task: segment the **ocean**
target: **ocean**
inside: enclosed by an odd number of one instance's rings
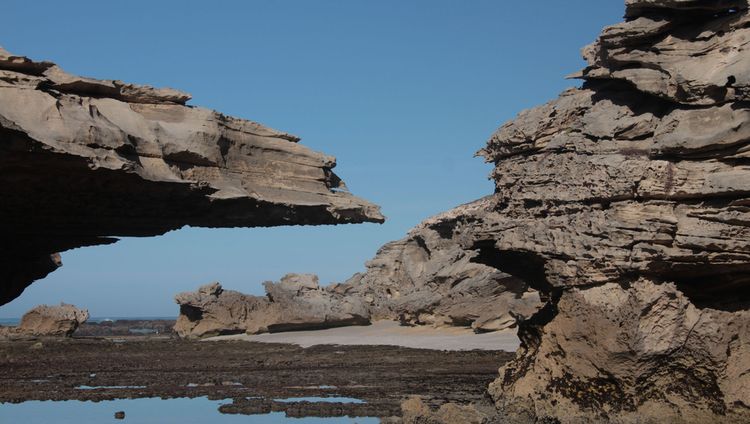
[[[100,323],[104,321],[131,320],[176,320],[177,317],[173,316],[138,316],[134,317],[92,317],[86,322],[93,323]],[[0,318],[0,326],[17,326],[20,322],[20,317],[16,318]]]

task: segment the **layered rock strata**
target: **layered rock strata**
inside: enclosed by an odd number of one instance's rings
[[[88,311],[84,309],[80,309],[73,305],[62,303],[58,306],[41,305],[34,308],[25,313],[17,327],[0,327],[0,337],[5,338],[48,337],[70,337],[79,327],[79,326],[87,321],[89,317]]]
[[[596,42],[583,50],[589,66],[577,75],[584,80],[582,88],[569,90],[550,103],[521,113],[494,134],[480,154],[495,164],[496,194],[488,200],[480,220],[475,213],[460,218],[462,231],[451,234],[468,250],[482,250],[481,262],[521,279],[548,301],[540,311],[518,325],[522,345],[515,360],[503,367],[489,390],[503,418],[512,422],[554,422],[567,423],[748,422],[750,418],[750,101],[750,17],[747,1],[627,0],[627,21],[605,29]]]
[[[241,333],[254,334],[284,331],[318,329],[350,325],[366,325],[370,323],[370,315],[364,304],[357,298],[349,298],[329,287],[320,288],[317,276],[308,274],[288,274],[277,283],[265,282],[266,297],[247,295],[239,292],[223,289],[219,283],[212,283],[201,287],[195,292],[180,293],[174,299],[180,307],[180,313],[174,328],[175,332],[182,338],[192,338]]]
[[[518,320],[529,318],[542,306],[538,291],[531,288],[522,280],[483,263],[481,249],[468,249],[460,244],[461,222],[470,217],[480,220],[489,199],[481,199],[426,220],[409,232],[406,238],[384,245],[373,259],[366,264],[366,273],[355,275],[338,288],[349,296],[363,299],[374,319],[396,319],[407,325],[468,326],[479,332],[503,330],[515,327]]]
[[[18,296],[28,284],[60,266],[58,252],[77,247],[113,243],[116,236],[155,236],[186,225],[208,227],[237,227],[383,222],[377,206],[349,194],[340,178],[332,172],[336,159],[298,145],[299,138],[247,120],[230,117],[208,109],[185,105],[191,96],[179,91],[76,76],[67,73],[51,62],[36,61],[0,50],[0,197],[3,201],[0,210],[0,305]]]

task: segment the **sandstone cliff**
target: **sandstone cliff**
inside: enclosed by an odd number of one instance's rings
[[[453,229],[449,236],[469,252],[479,251],[476,261],[516,277],[538,292],[546,304],[534,315],[518,323],[522,344],[515,359],[500,370],[500,376],[489,388],[498,413],[482,416],[484,422],[533,423],[668,423],[750,422],[750,71],[750,14],[747,1],[657,0],[626,0],[626,22],[605,28],[598,40],[582,51],[589,66],[575,76],[584,80],[582,88],[568,90],[555,101],[524,112],[497,130],[480,154],[494,164],[495,195],[483,200],[483,206],[452,216]],[[447,423],[451,420],[416,403],[405,405],[405,421]],[[464,409],[464,413],[481,417],[485,411]]]
[[[502,416],[513,422],[654,422],[748,422],[750,418],[750,126],[750,15],[746,1],[626,0],[626,21],[605,29],[597,41],[583,50],[588,65],[578,76],[584,80],[583,87],[566,91],[557,100],[525,112],[496,131],[481,154],[494,164],[495,193],[482,212],[456,218],[463,227],[452,235],[468,250],[481,250],[480,262],[517,277],[539,292],[548,303],[536,314],[520,323],[521,348],[516,359],[502,369],[490,392]]]
[[[0,250],[0,305],[18,296],[28,284],[60,266],[59,252],[76,247],[112,243],[115,236],[154,236],[185,226],[238,227],[383,222],[378,207],[348,193],[342,181],[332,171],[336,159],[301,146],[297,137],[245,120],[226,116],[211,110],[185,105],[191,96],[179,91],[69,75],[53,63],[36,61],[0,50],[0,235],[3,241]]]

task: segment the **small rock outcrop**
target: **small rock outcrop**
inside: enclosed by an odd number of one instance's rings
[[[88,320],[89,316],[88,310],[80,309],[73,305],[62,303],[58,306],[39,305],[25,313],[17,327],[2,327],[0,333],[0,337],[7,338],[42,337],[68,337],[72,336],[79,326]]]
[[[180,307],[180,314],[173,330],[181,337],[192,338],[241,333],[254,334],[284,331],[318,329],[350,325],[366,325],[370,323],[369,312],[359,299],[346,297],[332,287],[320,288],[317,276],[309,274],[288,274],[277,283],[265,282],[266,297],[247,295],[236,291],[224,290],[219,283],[212,283],[201,287],[195,292],[180,293],[174,299]]]
[[[80,325],[88,320],[89,316],[88,310],[80,309],[73,305],[62,303],[58,306],[41,305],[34,308],[24,314],[18,328],[22,333],[41,336],[64,336],[69,337],[77,330]]]
[[[114,243],[117,236],[155,236],[187,225],[207,227],[240,227],[380,222],[384,220],[377,206],[351,195],[334,171],[335,158],[311,150],[297,143],[300,138],[247,120],[230,117],[208,109],[186,105],[190,95],[174,90],[80,77],[66,73],[55,64],[14,55],[0,48],[0,199],[0,238],[0,306],[18,296],[31,282],[52,272],[61,264],[58,252],[78,247]]]
[[[402,402],[401,407],[402,418],[397,421],[402,424],[483,424],[488,422],[494,411],[490,411],[489,415],[477,409],[474,405],[458,405],[454,403],[446,403],[442,405],[436,410],[432,409],[417,396],[413,396]]]

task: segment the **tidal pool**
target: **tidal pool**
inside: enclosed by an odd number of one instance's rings
[[[304,401],[311,402],[334,403],[347,403],[360,404],[365,403],[364,401],[359,399],[346,397],[291,397],[293,398],[274,399],[274,401],[286,403],[299,402]]]
[[[260,415],[243,415],[223,414],[218,411],[220,405],[230,403],[232,399],[222,400],[210,400],[205,397],[193,398],[162,399],[158,398],[124,399],[97,402],[72,400],[66,401],[28,401],[18,404],[0,403],[0,423],[5,424],[65,424],[132,423],[143,424],[232,423],[275,423],[318,424],[331,423],[340,424],[349,423],[372,424],[381,422],[378,418],[356,418],[342,417],[320,418],[287,418],[283,412],[276,412]],[[114,414],[119,411],[125,411],[125,419],[115,419]]]

